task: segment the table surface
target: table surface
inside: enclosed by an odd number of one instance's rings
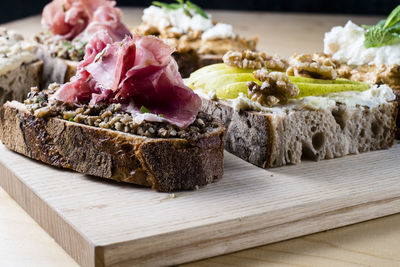
[[[400,266],[400,214],[382,218],[341,228],[247,250],[188,264],[187,266],[326,266]],[[381,18],[375,17],[345,16],[299,14],[286,14],[255,12],[242,12],[210,11],[215,20],[232,24],[236,32],[245,36],[259,35],[259,49],[268,53],[276,53],[286,57],[297,52],[313,52],[322,50],[324,33],[336,25],[343,25],[349,19],[358,24],[374,24]],[[0,188],[0,266],[77,266],[77,264],[68,254]],[[40,30],[40,15],[1,25],[16,30],[28,36]],[[124,8],[124,22],[131,27],[140,23],[142,9]]]

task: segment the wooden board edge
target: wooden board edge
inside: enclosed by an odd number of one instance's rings
[[[249,231],[244,231],[235,224],[240,224],[240,219],[213,225],[206,225],[190,230],[190,234],[186,231],[181,231],[153,237],[106,246],[95,246],[96,259],[102,259],[96,262],[96,266],[102,266],[125,267],[138,265],[143,266],[167,266],[181,264],[225,254],[272,243],[345,226],[369,220],[394,214],[400,212],[400,197],[394,197],[383,200],[379,200],[344,208],[340,208],[336,210],[277,225],[257,229]],[[253,221],[262,220],[268,220],[268,214],[254,216]],[[192,240],[190,244],[180,245],[182,240]],[[134,257],[136,253],[142,254],[138,257]],[[214,233],[209,233],[211,228]]]
[[[82,266],[86,266],[90,267],[95,266],[94,257],[94,245],[70,225],[40,197],[26,185],[0,161],[0,173],[2,174],[0,178],[0,186],[31,216],[66,252],[78,263]]]

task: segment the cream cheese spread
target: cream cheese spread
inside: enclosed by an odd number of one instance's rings
[[[23,40],[23,36],[12,31],[8,31],[4,28],[0,28],[0,75],[6,74],[6,73],[15,69],[25,63],[29,63],[37,60],[35,53],[35,46],[31,43]]]
[[[332,28],[330,32],[325,33],[324,42],[324,53],[332,55],[333,59],[345,64],[358,66],[367,64],[372,65],[385,65],[400,64],[400,43],[379,47],[366,48],[364,45],[364,34],[365,30],[349,20],[344,27],[338,26]]]
[[[211,15],[207,14],[209,18],[205,18],[192,11],[189,17],[182,8],[172,10],[158,7],[153,5],[143,10],[142,21],[146,24],[160,29],[164,29],[171,26],[170,30],[175,33],[184,34],[191,30],[204,32],[202,34],[202,40],[209,40],[230,38],[234,38],[235,36],[231,25],[220,23],[214,25],[211,19]]]
[[[290,110],[299,110],[303,109],[314,110],[329,110],[335,108],[337,103],[344,104],[349,107],[363,106],[364,107],[373,108],[385,103],[395,100],[396,97],[391,88],[386,85],[372,85],[370,89],[361,92],[359,91],[348,91],[330,94],[322,96],[310,96],[299,99],[290,99],[286,105],[278,105],[271,107],[266,107],[250,99],[244,94],[240,92],[237,98],[229,100],[222,100],[234,108],[235,111],[244,110],[250,110],[261,111],[271,113],[283,114]],[[205,94],[199,90],[195,90],[202,98],[210,99],[207,94]]]
[[[233,33],[233,29],[232,25],[221,23],[217,23],[216,25],[206,31],[202,34],[202,40],[204,41],[209,40],[222,39],[231,38],[232,39],[236,37],[237,36]]]

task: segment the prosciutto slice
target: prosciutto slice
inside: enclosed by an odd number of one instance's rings
[[[102,29],[107,30],[114,41],[121,41],[126,35],[130,35],[129,30],[122,24],[121,20],[122,14],[121,10],[115,7],[116,3],[115,1],[98,0],[53,0],[51,3],[47,4],[43,10],[42,17],[42,22],[46,28],[47,26],[53,34],[58,36],[63,39],[71,40],[80,35],[80,38],[85,40],[94,33]]]
[[[77,75],[72,80],[61,87],[53,97],[58,100],[66,102],[97,104],[102,103],[122,103],[125,111],[131,112],[134,116],[150,121],[167,121],[183,129],[194,122],[201,105],[201,99],[189,88],[185,86],[178,70],[178,65],[171,55],[173,50],[159,38],[144,36],[126,36],[122,42],[114,42],[108,32],[103,30],[95,34],[86,47],[86,53],[83,61],[79,63]],[[142,106],[151,113],[141,113]]]

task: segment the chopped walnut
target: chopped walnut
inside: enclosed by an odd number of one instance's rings
[[[382,65],[376,69],[376,74],[378,82],[378,83],[382,83],[386,84],[395,90],[400,90],[400,65]]]
[[[255,77],[262,82],[261,86],[254,82],[248,82],[248,95],[250,99],[259,103],[265,106],[272,106],[278,103],[282,103],[283,104],[287,102],[289,98],[294,98],[299,94],[299,90],[297,86],[291,83],[288,78],[287,75],[281,72],[269,72],[264,68],[259,70],[258,70],[253,73]]]
[[[243,51],[228,51],[223,57],[224,63],[228,65],[233,67],[254,69],[258,69],[265,68],[274,70],[279,71],[286,71],[288,64],[286,60],[277,56],[269,56],[262,52],[256,52],[249,50],[245,50]]]
[[[350,66],[343,64],[342,64],[338,66],[336,70],[337,72],[338,77],[348,79],[350,79],[352,75],[352,70],[353,70]]]
[[[292,76],[298,76],[305,77],[322,79],[333,80],[337,78],[336,66],[334,62],[328,57],[324,56],[320,54],[294,54],[290,59],[290,66],[287,70],[287,75]]]

